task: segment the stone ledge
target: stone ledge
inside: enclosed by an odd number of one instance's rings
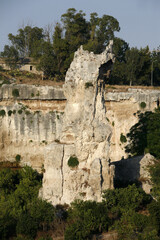
[[[8,100],[12,99],[23,100],[38,100],[36,99],[43,100],[65,100],[65,97],[62,88],[58,88],[50,86],[40,86],[21,84],[4,84],[0,89],[0,100]],[[12,93],[12,92],[14,89],[18,89],[19,95],[20,96],[14,97]]]

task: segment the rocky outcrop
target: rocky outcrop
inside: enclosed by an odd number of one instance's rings
[[[85,200],[91,199],[93,200],[100,201],[102,192],[105,189],[113,187],[113,166],[109,167],[109,147],[112,131],[107,119],[106,118],[106,110],[104,102],[104,88],[105,74],[110,70],[114,57],[112,53],[112,43],[111,43],[102,54],[96,55],[87,51],[84,51],[82,47],[75,53],[73,61],[66,75],[64,87],[64,93],[67,99],[62,126],[62,131],[59,139],[59,143],[55,143],[47,147],[45,155],[45,160],[44,164],[45,172],[43,182],[43,188],[41,193],[44,198],[50,201],[54,204],[61,203],[69,203],[76,198],[81,198]],[[69,166],[68,161],[70,157],[77,158],[79,163],[75,168]]]
[[[150,193],[152,186],[151,177],[149,171],[149,167],[155,163],[155,159],[152,155],[148,153],[149,154],[147,154],[141,159],[140,164],[140,176],[139,180],[141,181],[143,190],[147,193],[150,194]]]

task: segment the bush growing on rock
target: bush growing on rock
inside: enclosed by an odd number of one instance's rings
[[[19,90],[17,89],[13,89],[12,92],[13,97],[19,97]]]
[[[6,113],[5,114],[5,110],[1,109],[3,110],[0,110],[0,116],[4,117]]]
[[[79,162],[77,157],[75,156],[71,156],[68,161],[68,165],[69,167],[73,167],[73,168],[79,165]]]
[[[145,102],[141,102],[140,105],[140,106],[143,110],[146,106],[146,103]]]
[[[19,163],[21,159],[21,155],[17,154],[15,158],[16,162]]]
[[[90,88],[88,87],[93,87],[93,84],[90,82],[86,82],[85,85],[85,89]]]
[[[121,133],[120,138],[121,143],[126,143],[127,141],[126,137]]]

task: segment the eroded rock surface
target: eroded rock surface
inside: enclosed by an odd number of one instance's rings
[[[75,52],[74,59],[66,75],[64,87],[64,93],[67,100],[62,126],[62,131],[59,139],[59,143],[55,143],[47,147],[45,157],[45,161],[44,165],[45,171],[43,184],[43,188],[41,193],[44,198],[50,201],[54,204],[61,203],[69,203],[76,198],[81,198],[85,200],[91,199],[93,200],[100,201],[102,192],[105,189],[113,187],[114,166],[110,167],[109,164],[109,147],[111,135],[112,133],[110,125],[106,117],[106,111],[104,101],[104,92],[105,76],[109,74],[114,57],[112,53],[112,41],[102,54],[96,55],[87,51],[84,51],[82,47]],[[68,161],[71,156],[76,156],[80,164],[76,167],[72,168],[68,166]]]

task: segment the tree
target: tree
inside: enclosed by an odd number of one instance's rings
[[[68,240],[76,240],[80,239],[83,240],[90,239],[91,234],[96,233],[100,233],[104,230],[108,230],[108,228],[110,224],[110,220],[108,216],[108,211],[104,204],[102,203],[97,203],[94,201],[81,201],[79,200],[72,203],[70,208],[68,211],[68,216],[69,214],[68,221],[68,225],[65,232],[65,239]]]
[[[135,85],[136,83],[137,76],[140,71],[142,67],[142,63],[141,65],[140,60],[139,50],[136,48],[132,48],[126,51],[126,77],[128,81],[130,86],[133,84]]]
[[[86,49],[95,53],[101,53],[105,48],[107,44],[108,46],[109,40],[115,39],[114,38],[114,32],[119,31],[120,31],[119,22],[114,17],[106,15],[103,15],[102,18],[98,18],[98,16],[96,13],[92,13],[90,16],[90,37],[88,41],[84,46],[84,49]]]
[[[84,17],[85,15],[81,9],[78,13],[75,8],[69,8],[66,13],[61,16],[61,20],[63,24],[65,32],[65,40],[68,42],[69,46],[69,52],[72,53],[76,51],[79,46],[84,44],[89,38],[89,24]]]
[[[132,239],[133,240],[159,240],[158,233],[158,232],[155,225],[153,225],[153,221],[151,217],[150,216],[146,216],[142,214],[134,212],[135,211],[129,211],[124,213],[119,221],[117,221],[114,227],[118,232],[119,239],[128,240]]]
[[[30,239],[35,238],[37,231],[48,227],[50,223],[54,220],[55,214],[55,208],[49,203],[43,200],[38,198],[39,190],[41,186],[41,177],[36,171],[29,167],[25,167],[17,171],[9,169],[1,170],[0,173],[0,181],[1,179],[0,188],[0,233],[1,239],[5,240],[22,233],[24,240],[26,236]]]
[[[100,53],[104,50],[105,46],[109,43],[110,40],[114,39],[114,32],[116,31],[120,31],[119,22],[114,17],[106,15],[103,15],[102,18],[99,19],[99,22],[97,30],[97,38],[99,45],[97,52]]]
[[[127,135],[128,139],[129,139],[129,143],[126,147],[126,152],[130,153],[134,155],[139,155],[144,153],[145,149],[154,156],[159,159],[160,157],[160,151],[159,153],[160,145],[160,128],[159,124],[160,114],[160,110],[159,108],[154,112],[150,112],[148,111],[144,113],[139,114],[139,121],[135,125],[131,127],[130,131]]]
[[[126,60],[125,56],[126,52],[129,48],[128,43],[126,42],[122,39],[118,38],[114,38],[113,53],[115,54],[115,58],[116,58],[115,62],[113,66],[113,70],[112,70],[109,84],[127,84],[126,71]]]
[[[55,73],[56,66],[55,57],[53,49],[53,46],[48,42],[44,42],[42,46],[42,54],[40,58],[40,60],[38,66],[37,65],[38,70],[42,70],[45,76],[49,77],[53,77]]]
[[[19,59],[19,55],[18,52],[14,46],[10,46],[6,45],[4,46],[4,50],[5,51],[1,52],[1,56],[5,58],[5,61],[6,65],[7,65],[12,69],[16,68],[16,65]]]
[[[55,30],[53,36],[53,49],[55,56],[55,65],[57,66],[55,70],[57,75],[60,74],[64,75],[68,67],[69,67],[67,63],[66,65],[66,62],[69,46],[66,40],[62,36],[63,30],[59,23],[57,23],[55,27]]]
[[[42,40],[44,36],[43,34],[43,30],[42,28],[34,27],[33,28],[30,26],[26,26],[23,28],[18,29],[18,34],[14,36],[14,35],[10,33],[8,36],[8,37],[12,44],[19,53],[21,57],[31,57],[34,50],[36,44],[34,44],[38,41]]]
[[[150,54],[150,77],[151,85],[158,86],[156,85],[160,85],[160,47],[158,47],[156,51],[152,51]]]

